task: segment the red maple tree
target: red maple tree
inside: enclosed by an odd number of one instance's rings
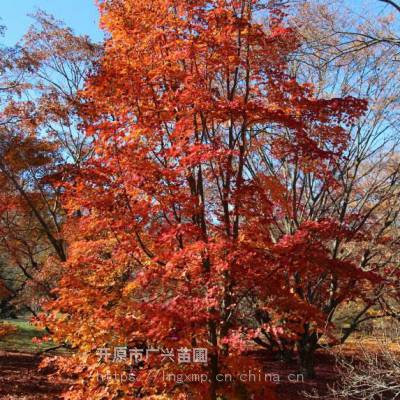
[[[347,275],[346,265],[331,259],[321,240],[329,236],[330,225],[323,221],[305,227],[276,244],[270,231],[274,221],[291,214],[289,191],[264,168],[251,168],[266,148],[275,159],[295,160],[299,168],[316,173],[328,184],[333,184],[330,173],[331,161],[345,148],[347,139],[346,127],[365,110],[365,102],[351,97],[322,100],[314,99],[311,85],[298,83],[290,75],[287,67],[290,56],[298,47],[297,33],[285,25],[285,16],[281,9],[261,0],[245,1],[157,1],[108,0],[100,2],[102,27],[109,33],[102,61],[83,94],[86,100],[82,113],[88,134],[94,138],[95,156],[82,166],[80,175],[69,189],[66,205],[71,215],[66,228],[69,239],[68,257],[56,300],[49,305],[46,322],[59,339],[86,353],[84,361],[71,360],[87,383],[70,394],[70,398],[127,398],[131,395],[143,398],[208,398],[214,400],[223,396],[252,396],[274,399],[272,388],[264,381],[251,384],[237,379],[240,373],[260,370],[260,365],[246,354],[248,341],[260,334],[250,322],[258,308],[268,309],[273,327],[281,335],[297,332],[282,321],[290,314],[302,322],[319,323],[318,312],[293,291],[287,280],[293,269],[301,268],[311,275],[320,271],[321,263]],[[100,381],[95,377],[110,370],[129,371],[129,362],[113,366],[98,361],[94,351],[99,348],[119,345],[142,348],[208,349],[208,364],[162,362],[156,356],[134,366],[135,382]],[[207,373],[207,382],[186,382],[182,384],[154,377],[182,371],[188,374]],[[233,376],[233,381],[222,382],[221,374]]]

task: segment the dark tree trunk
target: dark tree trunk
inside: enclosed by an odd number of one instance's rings
[[[315,353],[317,349],[318,338],[316,334],[312,334],[310,335],[304,334],[300,340],[297,343],[298,359],[299,371],[304,377],[309,379],[316,377],[315,368]]]
[[[209,329],[210,341],[213,345],[214,349],[210,356],[210,381],[209,396],[209,400],[217,400],[217,384],[218,386],[217,377],[219,371],[218,362],[217,343],[217,332],[216,325],[214,321],[209,321]]]
[[[13,318],[13,319],[17,318],[16,310],[14,305],[11,304],[11,298],[5,298],[0,301],[0,318]]]

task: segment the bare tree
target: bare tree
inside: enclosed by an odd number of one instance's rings
[[[316,399],[336,400],[343,399],[366,400],[392,400],[400,398],[400,355],[398,351],[399,341],[399,333],[397,324],[397,331],[388,336],[379,339],[376,348],[367,348],[361,345],[357,347],[357,356],[351,356],[341,353],[334,354],[336,360],[339,373],[338,381],[334,386],[329,388],[327,395],[321,395],[314,391],[314,393],[305,393],[305,398]]]
[[[327,330],[335,326],[339,329],[335,340],[329,335],[329,345],[333,346],[345,342],[357,329],[368,321],[383,318],[389,315],[395,318],[400,317],[399,296],[399,266],[400,164],[399,150],[400,136],[400,115],[398,111],[400,102],[400,83],[396,58],[398,49],[384,40],[361,44],[357,37],[347,41],[349,25],[357,18],[346,10],[319,2],[308,2],[299,7],[291,20],[305,40],[292,62],[292,74],[306,82],[313,81],[316,95],[322,98],[350,96],[369,99],[369,110],[359,122],[351,127],[345,153],[335,161],[332,185],[326,185],[318,174],[304,172],[295,162],[293,166],[283,157],[278,164],[269,157],[270,149],[266,146],[266,150],[259,157],[249,161],[249,170],[255,175],[261,168],[280,181],[287,190],[291,205],[291,214],[277,219],[275,228],[271,230],[271,236],[276,243],[283,235],[292,235],[307,221],[319,221],[333,218],[343,228],[352,233],[346,238],[339,236],[325,244],[330,250],[332,259],[351,262],[360,270],[370,272],[380,277],[377,284],[366,287],[350,276],[346,279],[341,279],[328,269],[317,276],[311,276],[300,271],[287,279],[293,291],[311,306],[317,308],[324,316]],[[297,328],[297,340],[283,341],[263,329],[257,342],[265,346],[275,347],[290,353],[296,347],[298,351],[300,365],[306,374],[313,375],[314,361],[313,356],[326,332],[321,331],[311,321]],[[268,321],[269,315],[257,315],[256,319],[262,328]],[[375,20],[362,21],[361,29],[371,26],[378,30]],[[342,295],[344,291],[352,291],[353,297],[350,306]],[[391,21],[383,20],[382,25],[388,30]],[[365,37],[365,30],[360,30],[358,37]],[[294,317],[287,325],[296,326]],[[333,149],[326,148],[327,153]]]

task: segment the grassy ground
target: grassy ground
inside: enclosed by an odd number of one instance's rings
[[[40,338],[46,335],[46,332],[37,328],[27,318],[0,320],[0,323],[10,324],[16,328],[15,332],[9,334],[0,338],[0,400],[57,400],[61,399],[61,393],[70,385],[69,381],[52,376],[53,371],[48,368],[42,369],[39,366],[41,362],[50,353],[41,354],[44,350],[55,347],[53,343],[38,344],[33,341],[34,338]],[[63,355],[63,351],[57,350],[56,354]],[[55,351],[50,354],[55,356]]]
[[[32,340],[35,338],[40,338],[45,336],[46,332],[35,327],[29,320],[24,318],[25,319],[14,319],[0,320],[0,322],[11,324],[17,329],[15,333],[12,333],[4,337],[0,337],[0,350],[14,352],[36,353],[55,346],[51,343],[41,344],[34,343]]]

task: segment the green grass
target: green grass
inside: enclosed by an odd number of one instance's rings
[[[1,320],[0,322],[2,322],[14,325],[17,329],[17,331],[4,337],[0,337],[0,350],[20,352],[35,353],[54,347],[54,343],[48,343],[38,344],[31,341],[34,337],[40,338],[46,335],[46,331],[40,330],[27,320],[25,319],[8,319],[6,320]]]

